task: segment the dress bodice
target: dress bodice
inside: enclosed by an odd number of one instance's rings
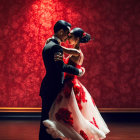
[[[79,69],[81,68],[81,65],[78,64],[72,61],[68,58],[63,58],[65,64],[68,64],[73,66]],[[70,79],[77,79],[77,76],[72,74],[66,73],[64,73],[64,76],[65,80]]]

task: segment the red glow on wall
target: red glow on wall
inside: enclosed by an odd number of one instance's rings
[[[80,80],[85,86],[91,94],[95,101],[98,107],[139,107],[139,102],[137,96],[139,92],[140,84],[139,62],[138,60],[139,56],[138,52],[140,51],[139,46],[139,33],[138,33],[140,25],[139,18],[139,10],[140,2],[135,0],[134,1],[128,0],[109,1],[87,0],[88,1],[80,0],[82,1],[77,0],[73,1],[45,0],[32,1],[28,0],[2,0],[0,3],[0,17],[1,21],[0,28],[0,73],[0,107],[41,107],[41,101],[39,95],[39,90],[42,78],[45,74],[45,70],[42,59],[42,50],[47,38],[53,36],[53,27],[56,21],[62,19],[68,21],[72,24],[72,28],[79,26],[92,35],[96,39],[86,44],[82,45],[82,49],[85,56],[84,65],[86,69],[86,74]]]

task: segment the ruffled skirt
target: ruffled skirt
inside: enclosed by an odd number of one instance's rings
[[[49,113],[49,118],[48,120],[44,120],[43,123],[46,127],[46,129],[47,133],[51,134],[53,138],[60,138],[63,140],[99,140],[104,139],[106,138],[106,134],[110,132],[110,131],[97,108],[95,103],[93,99],[89,93],[84,86],[80,83],[78,79],[73,80],[76,82],[72,83],[70,82],[72,81],[66,82],[64,87],[57,97],[52,106]]]

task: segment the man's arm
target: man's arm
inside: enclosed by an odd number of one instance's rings
[[[82,76],[83,72],[81,69],[78,69],[71,65],[69,65],[65,64],[62,60],[57,60],[59,61],[55,61],[55,63],[57,67],[60,71],[65,72],[76,75],[81,76]],[[56,45],[55,47],[54,45],[54,56],[57,55],[64,57],[63,56],[63,48],[62,50],[61,46]]]

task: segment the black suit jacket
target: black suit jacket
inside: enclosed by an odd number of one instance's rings
[[[46,70],[46,74],[42,81],[40,91],[40,96],[44,96],[50,100],[54,100],[62,88],[64,79],[64,72],[70,73],[76,75],[80,74],[79,73],[79,70],[71,65],[67,65],[62,61],[54,61],[54,55],[57,53],[61,53],[63,56],[63,50],[61,46],[59,44],[57,40],[53,39],[51,39],[51,40],[48,44],[47,43],[43,49],[42,54],[44,63]]]

